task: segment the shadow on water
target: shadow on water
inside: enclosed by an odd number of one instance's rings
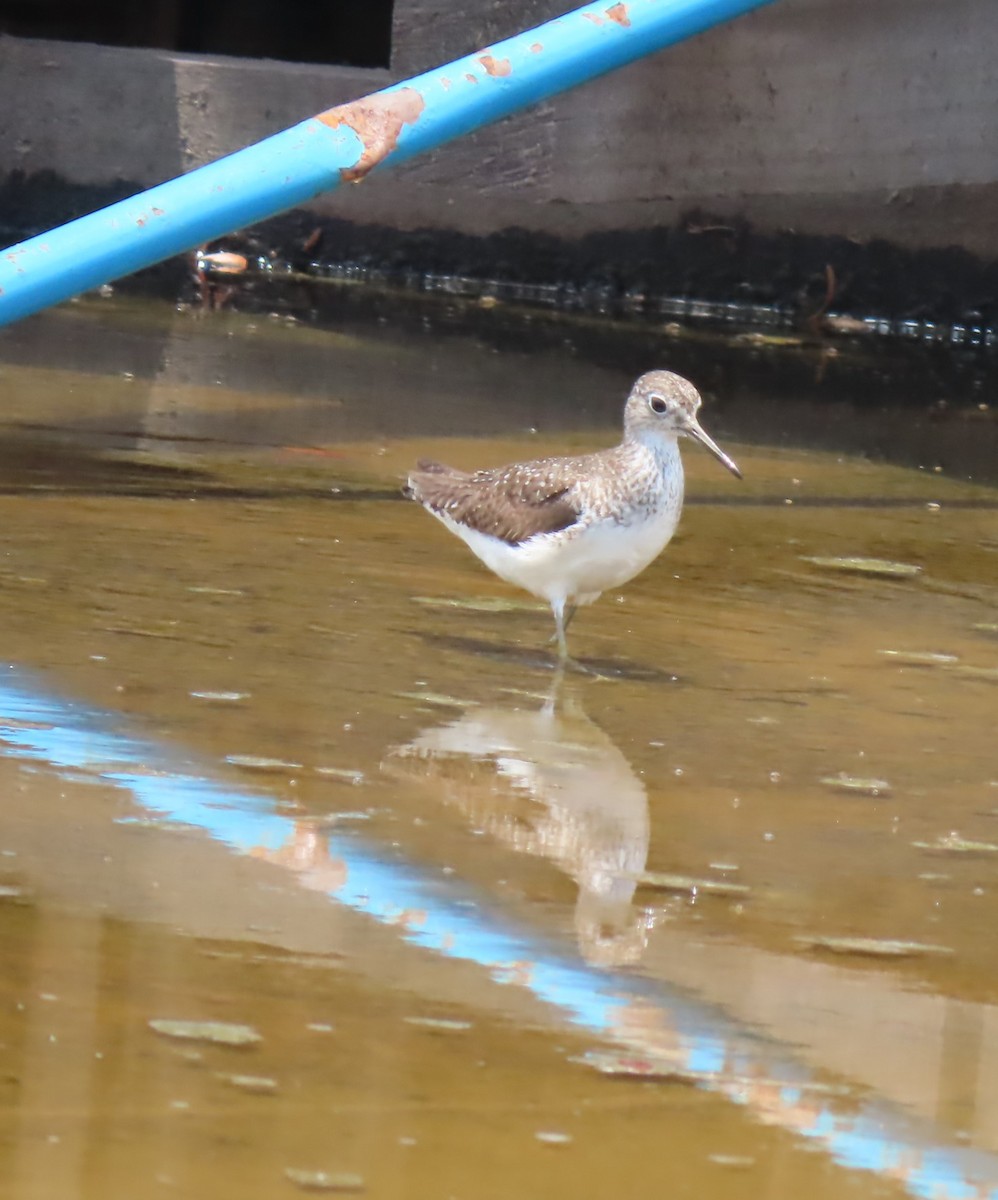
[[[554,674],[559,668],[557,653],[554,649],[533,648],[513,643],[502,644],[486,639],[437,633],[428,633],[421,635],[428,645],[472,655],[477,655],[520,668]],[[678,681],[676,676],[654,665],[634,663],[621,658],[597,658],[589,657],[570,660],[566,667],[570,674],[587,674],[597,678],[614,679],[660,683]]]
[[[584,356],[576,326],[511,343],[514,314],[478,312],[473,330],[429,328],[358,298],[333,330],[238,313],[203,322],[152,304],[83,303],[9,329],[0,343],[2,487],[0,743],[1,1128],[6,1196],[261,1193],[335,1187],[386,1196],[631,1195],[998,1196],[998,944],[992,935],[998,855],[998,771],[992,739],[998,670],[998,520],[989,419],[972,386],[945,433],[947,471],[913,470],[929,388],[901,400],[870,365],[825,363],[839,393],[821,437],[807,438],[795,403],[829,413],[803,350],[780,399],[748,388],[761,361],[740,345],[701,351],[707,428],[736,447],[746,484],[727,479],[705,455],[686,454],[691,502],[675,542],[643,576],[578,615],[571,644],[586,669],[555,686],[547,609],[505,590],[414,505],[390,502],[410,461],[433,452],[464,467],[611,441],[628,376],[656,359],[698,375],[661,337],[592,329]],[[849,439],[880,428],[892,462],[842,456]],[[239,1048],[220,1043],[217,1022],[249,1025],[259,1039]],[[899,360],[902,381],[925,372]]]

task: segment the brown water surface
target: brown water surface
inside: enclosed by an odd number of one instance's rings
[[[643,576],[578,615],[570,643],[587,668],[555,687],[548,612],[496,580],[397,489],[407,465],[427,453],[465,467],[606,444],[614,438],[627,375],[547,352],[497,355],[473,339],[396,336],[389,325],[337,333],[231,314],[206,322],[156,307],[79,305],[22,324],[0,340],[0,661],[41,706],[33,718],[0,694],[0,1193],[5,1197],[272,1196],[337,1185],[380,1197],[837,1196],[998,1195],[998,491],[980,484],[822,451],[732,443],[707,404],[703,421],[742,465],[744,485],[688,447],[688,509],[672,546]],[[249,1023],[263,1040],[243,1048],[169,1038],[148,1025],[162,1019]],[[919,567],[912,576],[867,575],[812,561],[852,555]],[[150,807],[143,778],[180,797],[208,788],[204,805]],[[644,871],[676,876],[665,891],[638,881]]]

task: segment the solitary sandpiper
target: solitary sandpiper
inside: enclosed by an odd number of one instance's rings
[[[560,656],[567,659],[566,630],[578,605],[593,603],[605,589],[621,586],[645,569],[669,543],[681,514],[685,482],[677,439],[686,435],[701,443],[740,479],[739,468],[702,429],[696,416],[702,400],[692,383],[670,371],[658,370],[643,374],[633,386],[624,409],[624,437],[618,446],[587,455],[541,459],[468,473],[430,461],[419,461],[404,490],[464,541],[494,573],[551,604]]]

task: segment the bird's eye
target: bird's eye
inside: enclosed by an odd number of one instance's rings
[[[667,407],[666,401],[660,395],[654,394],[649,398],[650,409],[657,414],[662,414],[666,411]]]

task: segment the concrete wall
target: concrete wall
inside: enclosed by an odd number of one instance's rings
[[[747,218],[757,230],[888,238],[910,248],[955,244],[990,257],[998,248],[998,28],[992,0],[780,0],[768,7],[402,167],[315,202],[321,212],[403,228],[430,226],[485,234],[512,224],[569,237],[604,229],[631,230],[672,223],[698,208],[719,219]],[[101,185],[117,179],[148,185],[275,131],[330,105],[426,68],[565,10],[568,0],[511,0],[501,5],[460,6],[432,0],[396,0],[392,71],[290,65],[257,60],[199,59],[160,52],[0,38],[0,182],[13,171],[51,170],[70,183]]]
[[[483,187],[506,213],[529,212],[529,225],[550,229],[633,228],[672,221],[693,207],[722,216],[745,216],[760,229],[890,238],[911,246],[960,244],[986,254],[998,252],[998,225],[992,217],[998,195],[998,27],[991,0],[781,0],[769,7],[647,59],[437,155],[417,177],[422,192],[431,182]],[[508,10],[500,27],[491,13],[469,31],[468,20],[429,0],[406,0],[399,12],[398,65],[403,74],[466,49],[468,33],[481,40],[511,32],[517,20]],[[531,0],[506,6],[539,21],[556,14],[564,3]],[[475,221],[493,221],[493,210],[478,208]]]

